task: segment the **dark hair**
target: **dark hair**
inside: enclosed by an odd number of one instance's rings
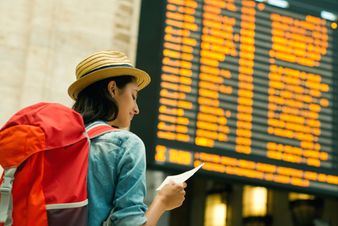
[[[129,83],[135,81],[135,77],[127,75],[125,76],[121,76],[105,79],[94,83],[90,85],[81,91],[78,95],[77,99],[72,108],[81,114],[83,118],[85,124],[93,122],[97,120],[111,121],[117,118],[118,112],[118,105],[116,101],[110,94],[107,87],[109,82],[113,80],[115,81],[118,88],[122,89]]]

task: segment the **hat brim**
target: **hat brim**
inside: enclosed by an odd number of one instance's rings
[[[71,98],[75,100],[76,100],[78,95],[83,89],[92,84],[98,81],[108,78],[121,76],[125,75],[129,75],[135,77],[138,88],[138,90],[140,90],[144,88],[149,84],[151,80],[149,75],[146,72],[136,68],[124,67],[114,67],[112,68],[104,68],[99,70],[93,71],[94,72],[88,74],[76,81],[72,84],[70,86],[68,89],[68,93]]]

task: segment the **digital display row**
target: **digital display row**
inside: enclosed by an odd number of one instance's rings
[[[145,108],[155,112],[150,121],[145,113],[132,129],[144,139],[148,152],[150,165],[178,169],[187,166],[192,167],[204,162],[204,172],[223,178],[229,178],[261,184],[268,184],[312,192],[338,194],[338,181],[337,120],[335,120],[337,92],[337,21],[330,21],[322,18],[315,12],[304,13],[297,10],[300,6],[282,8],[263,2],[245,0],[241,1],[227,0],[204,1],[192,0],[168,0],[160,12],[161,27],[159,39],[151,44],[160,48],[149,47],[159,59],[154,58],[151,62],[159,62],[159,68],[153,66],[150,72],[146,60],[138,60],[138,66],[148,71],[152,75],[153,83],[146,93],[157,104]],[[152,35],[142,31],[142,20],[144,15],[141,20],[139,49],[143,46],[141,41]],[[145,96],[146,102],[139,106],[152,105]],[[137,58],[145,58],[140,50]]]

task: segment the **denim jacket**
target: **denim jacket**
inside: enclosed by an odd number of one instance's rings
[[[91,140],[89,158],[88,181],[88,212],[89,210],[88,220],[89,226],[101,226],[105,220],[104,225],[129,226],[143,225],[146,221],[145,214],[147,207],[144,203],[144,198],[146,194],[145,174],[146,170],[145,149],[143,142],[137,135],[125,130],[118,130],[101,135]],[[86,127],[88,128],[104,122],[98,121]]]

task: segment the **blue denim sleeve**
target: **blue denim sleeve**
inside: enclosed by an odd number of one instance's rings
[[[115,189],[115,195],[113,203],[113,208],[110,214],[110,218],[113,225],[120,226],[132,226],[141,225],[146,222],[145,214],[147,207],[144,203],[144,198],[146,194],[146,186],[145,179],[146,169],[145,148],[141,139],[134,134],[127,132],[128,135],[124,137],[121,146],[121,152],[122,154],[120,160],[117,165],[117,170],[118,174],[117,183]]]

